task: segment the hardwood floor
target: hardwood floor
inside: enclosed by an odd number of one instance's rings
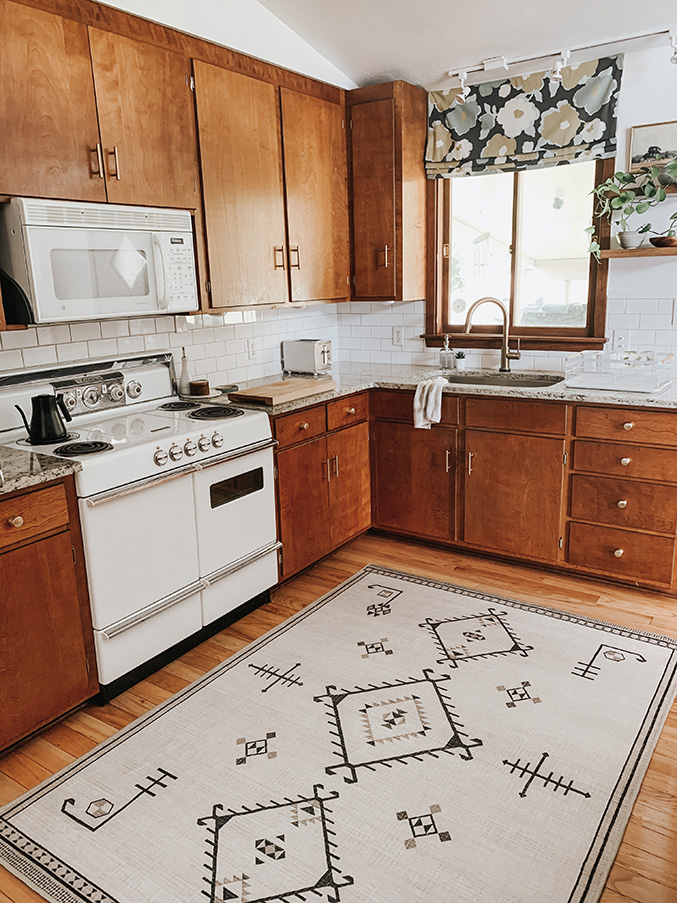
[[[677,639],[677,602],[665,596],[613,586],[598,581],[499,562],[372,534],[360,537],[274,591],[272,603],[246,617],[102,707],[86,706],[0,758],[0,805],[7,803],[66,765],[222,661],[371,562],[484,590],[545,604],[619,624],[662,633]],[[644,780],[601,903],[675,903],[677,899],[677,706],[673,706]],[[37,903],[41,898],[5,870],[0,869],[0,903]]]

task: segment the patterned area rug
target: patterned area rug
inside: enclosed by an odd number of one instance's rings
[[[59,903],[137,903],[342,901],[346,903],[424,903],[452,900],[456,903],[589,903],[599,898],[653,749],[676,690],[677,643],[672,640],[369,565],[351,579],[0,813],[0,861],[46,898]]]

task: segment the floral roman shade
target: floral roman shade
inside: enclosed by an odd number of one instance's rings
[[[428,134],[426,153],[426,173],[429,178],[515,170],[568,163],[583,159],[611,157],[616,154],[616,109],[621,83],[623,56],[619,55],[563,68],[561,82],[552,80],[546,71],[472,86],[464,104],[458,102],[460,88],[429,93]]]

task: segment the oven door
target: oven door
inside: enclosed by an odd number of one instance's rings
[[[248,561],[252,554],[271,546],[276,540],[276,526],[272,440],[261,450],[243,454],[239,452],[222,455],[211,461],[201,462],[201,469],[193,475],[200,577],[206,577],[239,560]]]

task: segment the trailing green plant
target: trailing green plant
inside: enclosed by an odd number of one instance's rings
[[[606,218],[610,221],[618,214],[620,231],[629,231],[629,218],[634,215],[641,215],[666,200],[667,192],[663,183],[667,177],[668,184],[677,181],[677,159],[661,167],[654,166],[642,167],[634,172],[618,172],[594,188],[591,193],[595,198],[594,216],[599,219]],[[597,228],[592,224],[585,230],[591,237],[588,250],[599,260],[601,249],[595,233]],[[636,231],[643,234],[652,230],[652,223],[644,223]],[[672,214],[668,235],[676,229],[677,214]]]
[[[677,210],[670,215],[669,220],[669,225],[665,230],[658,232],[651,230],[653,235],[662,236],[666,236],[672,238],[677,237]]]

